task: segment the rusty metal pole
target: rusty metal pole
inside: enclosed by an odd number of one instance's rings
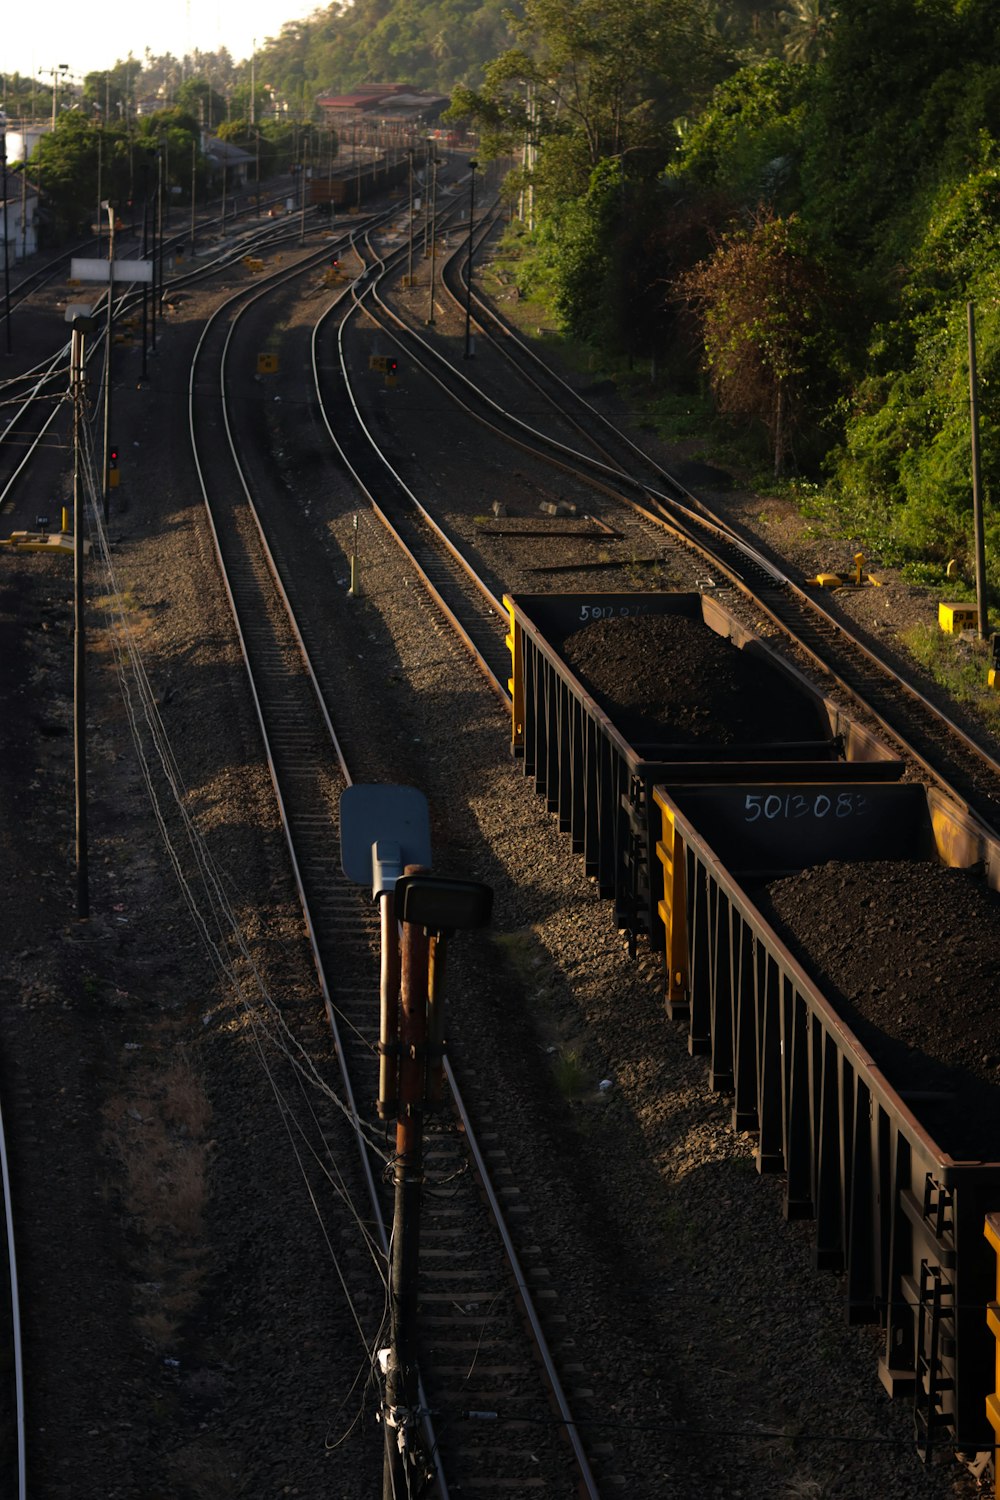
[[[988,635],[988,612],[986,596],[986,575],[979,435],[975,319],[973,302],[967,303],[971,438],[975,572],[979,638],[984,641]]]
[[[427,1068],[426,1102],[429,1110],[439,1109],[442,1103],[444,1086],[445,1024],[444,992],[445,988],[447,943],[444,933],[430,933],[428,940]]]
[[[416,1317],[422,1175],[422,1141],[425,1098],[428,984],[428,937],[416,924],[405,923],[402,938],[399,1027],[398,1108],[394,1170],[394,1210],[390,1262],[390,1296],[391,1338],[386,1373],[386,1448],[383,1487],[384,1500],[408,1493],[405,1475],[414,1457],[413,1442],[419,1423],[419,1392],[416,1339]],[[407,874],[420,873],[421,866],[406,866]]]
[[[395,900],[393,891],[385,891],[380,898],[381,945],[380,1000],[379,1080],[377,1108],[380,1118],[390,1118],[396,1114],[398,1074],[398,1033],[399,1011],[400,960]]]

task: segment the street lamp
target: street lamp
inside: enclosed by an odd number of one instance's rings
[[[474,159],[470,159],[469,163],[470,173],[470,211],[466,273],[467,278],[466,295],[465,339],[464,358],[471,358],[470,324],[471,320],[472,258],[472,250],[475,192],[475,173],[479,163]]]
[[[52,92],[52,113],[51,124],[53,131],[56,123],[58,88],[58,83],[60,74],[64,76],[68,70],[69,65],[64,62],[52,68],[53,87]]]

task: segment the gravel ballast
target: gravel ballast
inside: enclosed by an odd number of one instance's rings
[[[5,1019],[3,1090],[26,1101],[17,1193],[26,1213],[35,1493],[44,1500],[181,1500],[378,1494],[380,1455],[365,1361],[331,1258],[331,1243],[355,1278],[371,1279],[349,1214],[317,1224],[247,1012],[207,958],[151,815],[99,614],[93,619],[92,907],[89,927],[73,921],[72,813],[66,773],[72,688],[66,574],[57,560],[21,558],[3,570],[3,686],[5,909],[11,935],[0,970]],[[889,1402],[877,1379],[878,1330],[846,1326],[839,1278],[812,1271],[810,1226],[782,1221],[780,1183],[755,1175],[752,1138],[733,1131],[680,1027],[664,1016],[662,974],[650,954],[632,963],[613,919],[508,752],[509,729],[474,669],[436,621],[377,526],[362,518],[364,600],[347,604],[345,570],[358,498],[316,465],[289,474],[289,509],[309,520],[304,546],[329,549],[324,609],[353,610],[357,695],[392,686],[376,720],[384,771],[428,791],[442,867],[495,886],[494,932],[454,943],[449,980],[456,1066],[481,1071],[565,1324],[565,1358],[585,1396],[593,1443],[613,1443],[630,1498],[968,1500],[976,1484],[947,1454],[926,1471],[916,1459],[907,1405]],[[116,567],[196,820],[218,859],[253,958],[274,995],[312,1028],[312,1050],[324,1074],[334,1066],[249,694],[183,442],[164,418],[185,390],[186,354],[213,299],[202,293],[164,320],[151,389],[115,393],[129,439],[111,526]],[[150,1138],[164,1115],[172,1143],[199,1143],[207,1193],[197,1220],[144,1224],[121,1142]],[[489,497],[521,504],[523,481],[478,433],[466,439],[471,462],[489,467]],[[435,442],[416,400],[397,443],[436,470]],[[161,1102],[182,1097],[174,1066],[183,1055],[208,1107],[177,1120]],[[439,333],[461,348],[461,327],[441,314]],[[352,1149],[323,1116],[340,1157]]]

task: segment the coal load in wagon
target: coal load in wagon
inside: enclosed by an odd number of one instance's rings
[[[822,980],[822,989],[905,1102],[943,1149],[956,1159],[997,1159],[1000,1132],[1000,897],[976,874],[923,861],[830,862],[771,882],[754,893],[755,904],[807,969]]]
[[[647,615],[596,620],[567,637],[560,648],[566,663],[632,746],[714,744],[735,746],[815,741],[819,734],[816,708],[778,669],[694,619],[677,614]]]

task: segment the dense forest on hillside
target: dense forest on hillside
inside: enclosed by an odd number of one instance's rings
[[[1000,451],[1000,264],[1000,11],[991,0],[838,0],[791,0],[787,7],[728,7],[728,26],[696,0],[526,0],[512,46],[488,64],[478,87],[455,89],[454,108],[478,122],[485,152],[508,150],[527,140],[528,177],[511,184],[528,204],[522,284],[550,296],[567,331],[630,364],[646,360],[679,396],[709,395],[752,454],[755,439],[775,473],[824,484],[849,524],[883,557],[968,562],[972,543],[968,306],[975,311],[989,574],[999,582],[1000,526],[990,505]]]
[[[120,61],[85,81],[76,105],[39,149],[40,177],[75,202],[61,216],[66,227],[90,212],[94,166],[134,190],[137,139],[146,171],[161,141],[183,185],[205,127],[263,152],[262,171],[325,149],[315,128],[317,94],[372,81],[402,81],[452,95],[451,117],[475,128],[479,157],[516,160],[505,186],[515,220],[510,236],[521,290],[546,298],[567,334],[587,343],[611,367],[650,371],[649,394],[727,419],[745,454],[801,487],[821,485],[876,553],[938,562],[969,557],[971,498],[968,306],[975,308],[989,570],[1000,582],[1000,528],[990,503],[1000,451],[1000,265],[1000,10],[993,0],[641,0],[521,0],[511,9],[496,0],[352,0],[284,25],[250,62],[219,55]],[[5,80],[7,114],[26,108],[27,80]],[[135,120],[135,99],[162,98],[165,111]],[[51,95],[32,101],[44,117]]]

